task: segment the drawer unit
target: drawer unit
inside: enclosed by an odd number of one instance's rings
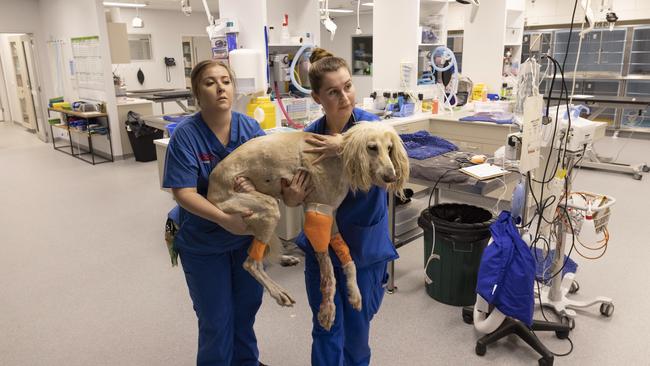
[[[423,121],[410,122],[402,124],[396,125],[394,127],[398,134],[414,133],[422,130],[429,131],[429,127],[430,125],[429,120],[421,120]]]

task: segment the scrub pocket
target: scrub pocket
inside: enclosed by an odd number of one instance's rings
[[[352,256],[358,268],[362,268],[374,265],[379,262],[383,262],[389,258],[396,258],[397,254],[394,247],[390,242],[388,230],[388,215],[384,214],[377,222],[368,226],[360,226],[352,224],[347,225],[343,224],[339,225],[340,231],[343,237],[348,244]]]
[[[177,233],[179,229],[178,225],[170,218],[168,218],[165,225],[165,240],[170,257],[171,262],[173,267],[178,265],[178,252],[174,246],[174,241]]]
[[[382,262],[371,267],[367,270],[374,272],[370,274],[372,279],[371,283],[371,287],[366,293],[371,294],[368,303],[368,314],[371,320],[377,312],[378,312],[384,297],[385,291],[385,286],[389,277],[387,270],[387,262]]]

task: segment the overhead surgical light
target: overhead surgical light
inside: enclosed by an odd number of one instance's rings
[[[109,7],[116,7],[137,8],[142,8],[147,6],[147,4],[141,3],[130,3],[114,2],[110,2],[106,1],[102,3],[104,4],[102,5]]]
[[[480,4],[479,0],[455,0],[459,3],[466,5],[472,4],[478,7]]]
[[[330,39],[333,41],[337,27],[337,26],[334,22],[331,18],[330,19],[329,13],[333,10],[329,9],[329,0],[325,0],[324,3],[324,8],[320,9],[321,13],[325,13],[321,15],[321,20],[323,24],[323,25],[330,34]]]
[[[618,17],[610,8],[609,11],[606,15],[606,19],[609,25],[609,30],[612,31],[613,31],[615,24],[615,23],[618,19]]]
[[[139,8],[136,8],[136,15],[132,20],[132,27],[135,28],[144,28],[144,23],[142,19],[142,18],[139,17]]]
[[[191,5],[190,4],[190,0],[181,0],[181,10],[184,15],[189,16],[191,15],[192,11]]]
[[[132,27],[135,28],[144,28],[144,23],[142,19],[137,14],[132,20]]]

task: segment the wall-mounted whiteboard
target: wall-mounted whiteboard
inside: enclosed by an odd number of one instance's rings
[[[71,42],[74,65],[74,72],[76,76],[79,93],[79,97],[83,98],[87,95],[95,95],[94,91],[104,91],[105,87],[104,82],[103,67],[100,49],[99,36],[90,36],[86,37],[71,38]]]

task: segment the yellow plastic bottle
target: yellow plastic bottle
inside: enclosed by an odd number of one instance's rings
[[[483,98],[483,90],[487,88],[486,87],[484,83],[478,83],[474,85],[472,89],[472,101],[481,101]]]
[[[251,117],[255,119],[259,122],[262,129],[268,129],[276,127],[276,114],[275,105],[270,101],[270,97],[262,97],[252,98],[248,105],[247,104],[246,114]]]

